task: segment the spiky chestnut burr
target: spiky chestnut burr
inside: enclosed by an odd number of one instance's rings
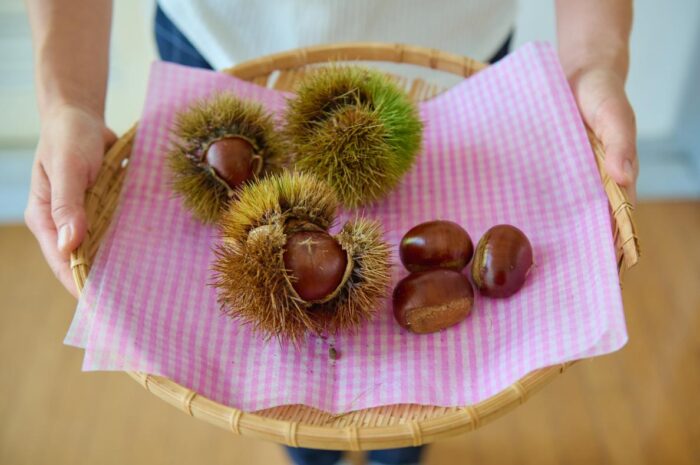
[[[389,247],[382,239],[381,227],[375,222],[360,218],[347,222],[335,237],[327,233],[336,217],[337,199],[327,184],[308,174],[284,172],[245,186],[221,218],[221,243],[216,250],[216,259],[213,266],[219,302],[226,313],[251,325],[264,336],[299,342],[309,333],[322,334],[355,329],[364,321],[372,317],[380,302],[387,295],[390,276]]]
[[[172,187],[195,217],[205,223],[215,223],[240,187],[251,180],[263,175],[279,171],[284,163],[282,142],[274,127],[271,116],[258,104],[242,100],[229,93],[219,93],[210,98],[198,101],[177,115],[173,131],[174,143],[168,154],[168,164],[172,173]]]
[[[404,92],[379,71],[358,67],[329,66],[310,72],[301,82],[293,99],[289,100],[285,116],[285,134],[293,154],[293,163],[297,169],[312,174],[329,183],[343,205],[352,208],[378,200],[394,188],[412,165],[421,145],[422,125],[415,106]]]

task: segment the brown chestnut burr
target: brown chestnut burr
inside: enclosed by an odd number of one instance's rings
[[[299,231],[288,236],[283,258],[285,267],[291,279],[292,286],[301,299],[307,302],[323,301],[334,295],[336,291],[343,283],[348,263],[348,256],[337,240],[324,231]]]
[[[432,333],[454,325],[465,319],[470,313],[473,307],[474,297],[472,286],[466,276],[457,271],[444,269],[436,269],[411,274],[398,283],[393,294],[393,310],[396,321],[403,327],[415,333]]]
[[[253,147],[251,143],[244,139],[239,137],[228,137],[213,142],[208,148],[205,154],[205,162],[213,169],[216,174],[229,188],[234,189],[253,177],[257,173],[257,169],[259,165],[260,157],[255,155]]]
[[[399,249],[401,261],[409,271],[415,272],[438,268],[452,269],[459,272],[467,265],[473,254],[474,249],[472,241],[467,231],[453,221],[437,220],[422,223],[410,229],[402,238]]]
[[[511,296],[522,288],[534,263],[532,246],[526,235],[519,229],[510,225],[497,225],[488,230],[478,242],[472,266],[472,277],[475,285],[483,296],[502,298]]]

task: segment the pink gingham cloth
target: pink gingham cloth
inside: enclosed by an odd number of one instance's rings
[[[577,107],[551,45],[529,43],[500,62],[419,107],[424,124],[424,150],[400,186],[383,201],[360,212],[381,221],[394,252],[394,283],[406,275],[395,252],[403,232],[423,221],[446,218],[465,226],[475,241],[491,226],[506,222],[520,227],[532,239],[537,265],[523,289],[513,297],[499,300],[477,297],[474,311],[463,323],[433,335],[413,335],[394,323],[390,298],[356,334],[339,334],[328,339],[312,337],[297,350],[291,345],[262,340],[247,327],[223,315],[217,304],[210,269],[217,232],[194,221],[168,186],[169,174],[164,161],[174,114],[194,100],[225,89],[279,113],[289,95],[217,73],[163,63],[153,64],[146,100],[118,210],[95,261],[65,342],[85,349],[83,370],[134,370],[163,375],[218,402],[249,411],[287,404],[304,404],[335,413],[389,404],[406,403],[454,406],[474,403],[493,395],[532,370],[565,361],[604,354],[621,348],[627,339],[606,197]],[[329,359],[330,345],[340,353],[339,360]],[[341,221],[358,212],[342,213]]]

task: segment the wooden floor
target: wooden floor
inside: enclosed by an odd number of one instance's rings
[[[621,352],[576,365],[517,410],[478,431],[434,444],[427,453],[427,465],[448,464],[700,464],[700,203],[661,203],[640,205],[637,216],[643,249],[642,263],[627,275],[623,292],[631,341]],[[248,464],[287,464],[280,446],[236,436],[188,417],[152,396],[125,375],[118,373],[81,373],[82,351],[61,345],[76,303],[53,279],[29,233],[22,227],[5,227],[0,229],[0,464]],[[362,463],[359,455],[351,456],[356,463]]]

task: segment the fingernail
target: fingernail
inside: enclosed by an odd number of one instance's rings
[[[628,180],[628,182],[633,182],[634,180],[634,170],[631,161],[626,159],[623,164],[623,169]]]
[[[66,249],[71,238],[72,234],[72,226],[69,224],[65,224],[59,228],[57,242],[58,249],[62,251]]]

